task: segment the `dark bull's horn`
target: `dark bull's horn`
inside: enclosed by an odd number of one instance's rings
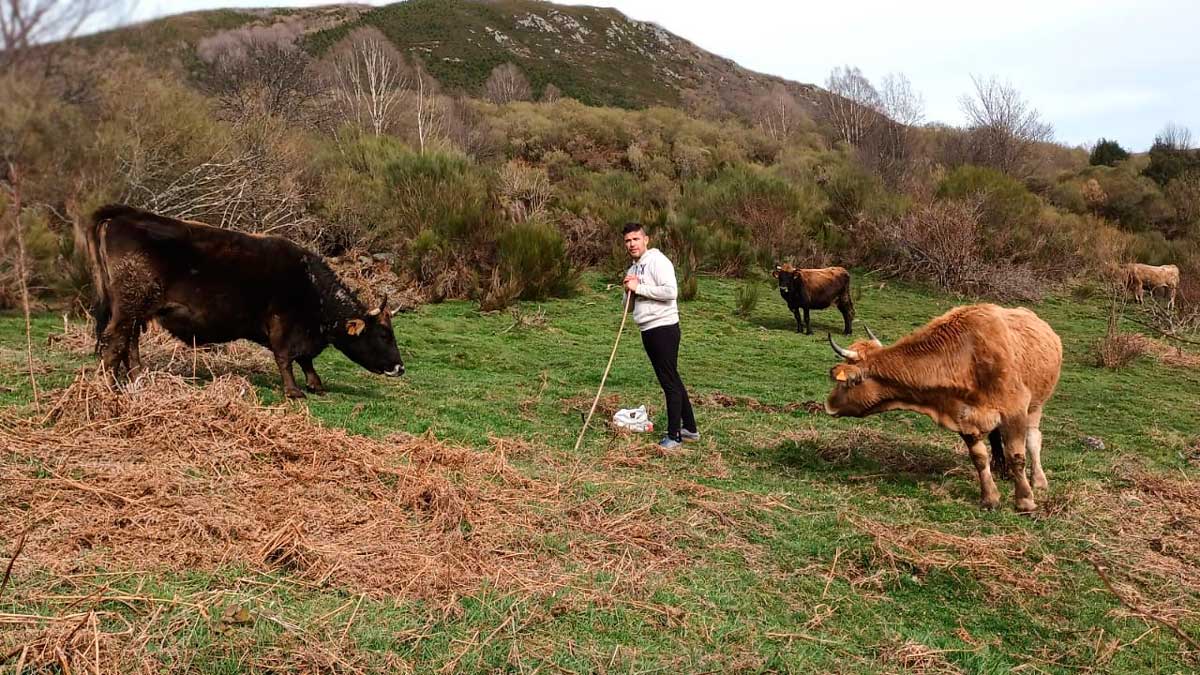
[[[854,350],[842,348],[834,341],[831,334],[827,334],[829,343],[835,353],[839,356],[845,359],[858,359],[858,353]]]
[[[882,347],[883,345],[882,341],[877,337],[869,327],[864,324],[864,328],[871,340],[879,346]]]

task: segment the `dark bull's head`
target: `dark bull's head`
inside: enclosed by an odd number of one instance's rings
[[[392,314],[386,307],[387,300],[385,296],[379,307],[360,317],[356,317],[346,320],[334,345],[354,362],[371,372],[391,377],[397,377],[404,374],[404,367],[393,332],[391,318]]]
[[[789,267],[776,266],[772,274],[777,280],[779,291],[784,298],[788,298],[792,293],[798,291],[796,287],[799,283],[799,281],[791,268]]]

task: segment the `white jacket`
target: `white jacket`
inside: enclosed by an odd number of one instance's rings
[[[633,309],[633,319],[641,331],[679,323],[677,303],[678,287],[674,268],[670,260],[657,248],[650,248],[627,270],[627,275],[636,275],[639,283],[635,295]]]

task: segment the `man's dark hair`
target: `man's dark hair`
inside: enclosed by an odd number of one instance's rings
[[[623,236],[634,232],[641,231],[645,232],[643,225],[639,223],[635,222],[628,222],[623,226],[622,231]]]

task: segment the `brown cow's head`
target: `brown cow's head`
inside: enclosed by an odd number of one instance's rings
[[[835,385],[826,402],[826,413],[835,416],[865,417],[877,412],[876,407],[888,399],[888,394],[883,385],[871,376],[870,361],[873,356],[884,348],[882,342],[867,328],[870,339],[856,341],[850,348],[842,348],[834,342],[831,335],[828,338],[833,351],[846,361],[835,366],[830,370],[830,377]]]
[[[334,341],[335,346],[357,364],[374,373],[393,377],[397,377],[404,374],[404,366],[396,342],[392,327],[391,313],[386,306],[387,299],[384,297],[379,307],[362,316],[349,318],[340,329],[337,337]]]

